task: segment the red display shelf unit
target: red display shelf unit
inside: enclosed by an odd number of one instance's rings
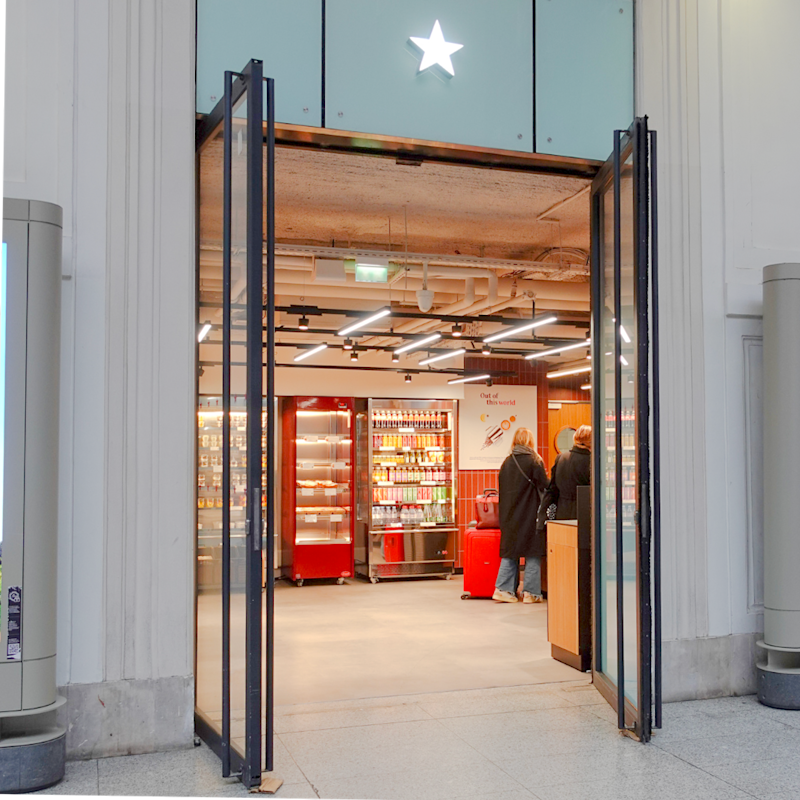
[[[288,397],[281,400],[282,440],[282,490],[281,497],[282,573],[301,586],[306,579],[337,579],[340,583],[354,574],[354,485],[355,469],[354,400],[350,398],[322,397]]]

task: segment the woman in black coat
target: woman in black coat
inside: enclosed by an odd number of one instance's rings
[[[581,425],[575,433],[573,447],[569,452],[558,454],[552,469],[550,482],[544,494],[538,515],[537,528],[543,535],[547,519],[547,509],[555,503],[556,509],[555,519],[577,519],[577,487],[591,484],[591,426]]]
[[[499,474],[499,511],[501,535],[500,551],[501,562],[492,599],[502,602],[518,602],[516,591],[519,578],[519,558],[525,557],[525,567],[523,591],[523,603],[542,602],[541,575],[541,558],[545,553],[544,536],[537,530],[536,517],[542,496],[547,484],[547,477],[543,461],[535,449],[534,434],[528,428],[518,428],[515,433],[511,453],[502,464]]]

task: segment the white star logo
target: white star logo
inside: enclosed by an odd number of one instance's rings
[[[410,41],[423,51],[423,55],[418,72],[422,71],[438,64],[449,76],[455,76],[450,56],[462,48],[463,44],[450,43],[445,41],[439,21],[436,20],[429,38],[415,37],[410,37]]]

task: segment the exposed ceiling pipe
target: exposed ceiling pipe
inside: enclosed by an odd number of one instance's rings
[[[584,299],[589,303],[590,293],[589,283],[585,281],[554,281],[506,277],[497,279],[497,300],[525,291],[532,291],[539,297],[555,299]],[[304,291],[313,295],[315,286],[347,286],[351,292],[359,293],[364,289],[380,289],[388,297],[390,291],[395,298],[399,292],[413,293],[422,288],[422,280],[417,277],[410,277],[407,284],[389,289],[387,284],[356,283],[354,276],[349,274],[346,282],[317,280],[310,283],[306,281]],[[439,294],[465,294],[465,299],[476,292],[487,299],[492,299],[491,295],[477,292],[474,277],[466,279],[463,292],[453,285],[452,281],[441,278],[428,278],[428,288]],[[276,280],[283,283],[295,283],[299,289],[304,283],[304,272],[296,273],[289,269],[281,269],[276,271]]]

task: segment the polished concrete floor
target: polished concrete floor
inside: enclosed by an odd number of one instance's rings
[[[585,678],[577,682],[437,693],[306,705],[280,709],[276,715],[276,775],[285,780],[277,798],[329,798],[365,800],[697,800],[796,800],[800,795],[800,714],[761,707],[753,696],[671,704],[664,708],[664,729],[646,746],[618,734],[614,714]],[[246,790],[234,779],[221,779],[217,757],[204,746],[192,750],[68,763],[66,780],[44,793],[81,795],[246,796]]]
[[[301,587],[281,581],[276,584],[275,703],[279,706],[470,689],[537,684],[573,680],[582,674],[551,658],[547,639],[546,605],[501,604],[488,600],[461,600],[463,577],[456,576],[451,580],[433,579],[371,583],[355,580],[340,585],[330,582],[310,582]],[[220,595],[201,595],[198,606],[198,656],[197,679],[198,705],[213,719],[220,719],[221,619]],[[241,717],[244,693],[244,597],[232,596],[232,701],[234,726]]]

